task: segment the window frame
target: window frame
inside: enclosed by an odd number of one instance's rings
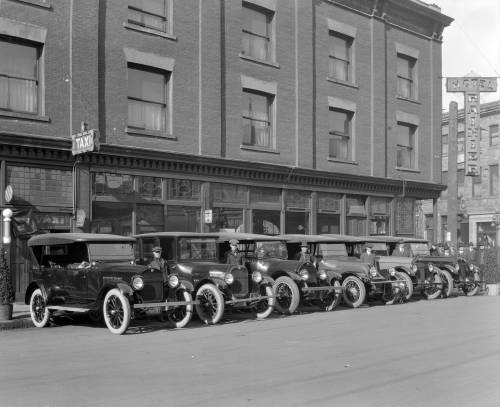
[[[415,170],[418,169],[417,156],[418,125],[401,121],[397,121],[397,125],[398,133],[397,131],[396,150],[396,167],[398,168]],[[406,146],[400,143],[400,127],[405,127],[409,129],[409,133],[410,139],[409,141],[410,145]],[[400,151],[404,151],[402,150],[409,151],[410,159],[410,166],[400,165],[399,156]]]
[[[242,24],[241,37],[242,42],[240,55],[246,58],[253,59],[257,61],[274,64],[276,63],[275,36],[276,38],[275,27],[275,10],[270,9],[247,1],[242,1],[242,12],[244,13],[246,8],[262,14],[266,17],[267,36],[263,36],[262,34],[253,32],[245,28],[244,24]],[[251,54],[250,52],[246,53],[243,46],[243,42],[247,36],[249,39],[249,45],[254,37],[267,40],[266,58],[263,59]]]
[[[345,132],[341,133],[335,130],[329,130],[329,142],[328,157],[330,160],[343,161],[352,161],[353,152],[352,151],[352,143],[353,135],[352,137],[354,116],[355,112],[337,107],[329,106],[329,114],[337,112],[341,113],[346,115],[346,119],[344,123],[344,131]],[[332,143],[335,139],[346,140],[347,147],[345,157],[334,156],[330,153],[332,153]]]
[[[250,111],[244,111],[242,107],[241,118],[243,122],[247,120],[251,123],[256,121],[261,123],[266,121],[268,124],[269,142],[266,146],[258,144],[250,144],[245,142],[245,126],[243,123],[242,129],[243,133],[242,135],[241,148],[251,148],[269,150],[276,150],[275,127],[275,111],[276,95],[258,89],[243,87],[241,92],[244,94],[252,94],[265,97],[267,102],[267,120],[261,120],[253,118],[251,115],[246,115],[244,114]]]
[[[142,31],[153,33],[157,33],[161,35],[171,35],[173,31],[172,26],[172,0],[163,0],[164,11],[164,15],[157,14],[137,7],[128,3],[127,6],[127,19],[125,25],[129,28],[133,28]],[[139,21],[135,21],[130,19],[130,13],[131,9],[134,12],[138,13],[142,16],[146,15],[156,17],[162,19],[164,25],[164,29],[159,29],[153,26],[149,26]]]
[[[499,146],[500,134],[499,124],[493,124],[489,125],[489,145],[490,147],[495,146]],[[496,127],[496,131],[492,130]]]
[[[329,61],[328,76],[329,78],[334,80],[354,84],[354,73],[353,75],[354,67],[353,57],[354,41],[354,37],[348,35],[334,30],[329,30],[329,39],[330,45],[336,39],[344,40],[346,45],[346,49],[347,61],[334,55],[333,56],[330,48],[328,57]],[[331,69],[332,60],[335,61],[339,61],[343,62],[346,67],[345,71],[346,79],[341,78],[335,75],[335,71]]]
[[[473,176],[471,177],[471,181],[472,185],[471,186],[471,190],[472,198],[476,198],[481,197],[482,171],[482,167],[479,167],[479,173],[477,176]]]
[[[489,195],[491,196],[495,196],[499,195],[499,165],[497,164],[492,164],[494,165],[489,165]],[[496,171],[494,172],[492,171],[495,167]],[[494,177],[495,173],[496,175],[496,180]]]
[[[416,101],[418,96],[417,93],[417,85],[416,76],[418,59],[412,56],[405,54],[401,52],[397,52],[396,76],[397,76],[396,92],[398,97],[403,99]],[[409,77],[403,76],[399,71],[399,64],[402,59],[408,64]],[[409,96],[405,95],[403,91],[401,90],[405,88],[400,85],[403,82],[409,85]]]

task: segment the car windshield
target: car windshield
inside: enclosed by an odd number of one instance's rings
[[[178,241],[178,256],[180,260],[204,260],[217,261],[216,239],[198,238],[180,238]]]
[[[388,255],[388,248],[386,243],[380,242],[376,242],[372,243],[372,252],[376,255]]]
[[[412,253],[414,256],[421,255],[430,255],[430,252],[428,244],[424,242],[420,243],[411,243],[410,246]]]
[[[348,256],[345,244],[341,243],[320,243],[318,249],[318,254],[323,256],[324,259],[326,259],[339,256]]]
[[[91,261],[125,261],[129,262],[134,260],[134,252],[132,244],[128,242],[91,242],[87,244]]]
[[[255,242],[253,249],[257,258],[273,258],[288,259],[288,252],[286,246],[283,242],[277,241],[272,242],[268,241],[266,242]]]

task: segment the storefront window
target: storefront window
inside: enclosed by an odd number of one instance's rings
[[[98,202],[93,202],[92,209],[92,233],[109,233],[121,235],[132,235],[132,221],[133,203],[120,203]]]
[[[213,202],[226,203],[240,203],[245,204],[247,201],[247,188],[246,186],[226,184],[216,183],[212,183],[211,188],[212,198]]]
[[[244,232],[243,219],[243,209],[225,208],[216,208],[212,208],[212,222],[209,226],[211,232],[227,231],[238,232]]]
[[[310,193],[308,192],[289,190],[286,194],[286,198],[287,208],[291,208],[310,209]]]
[[[138,177],[138,183],[139,193],[140,197],[147,198],[151,198],[162,199],[162,179],[158,177]]]
[[[364,197],[355,197],[351,196],[346,198],[347,220],[346,224],[347,228],[346,232],[348,235],[361,236],[366,235],[366,210],[365,206],[366,198]]]
[[[285,233],[290,234],[309,234],[309,212],[293,212],[287,211],[285,215]]]
[[[370,222],[369,220],[370,234],[373,235],[384,235],[388,234],[389,226],[389,216],[390,200],[386,198],[379,198],[373,197],[370,201]]]
[[[340,225],[341,217],[339,214],[319,213],[317,215],[317,234],[325,234],[329,233],[334,234],[340,234]]]
[[[321,234],[324,233],[340,233],[341,212],[343,195],[337,194],[318,193],[317,208],[318,206],[317,223],[317,233]]]
[[[179,200],[194,200],[199,201],[201,194],[201,182],[197,181],[182,179],[168,179],[168,199]]]
[[[414,212],[415,200],[410,198],[397,198],[395,208],[395,224],[396,234],[403,234],[412,235],[414,231]]]
[[[164,230],[164,220],[163,205],[137,205],[136,210],[136,233],[140,233],[159,232]]]
[[[177,206],[169,205],[167,208],[167,216],[166,229],[164,230],[171,231],[200,232],[201,216],[201,210],[199,207]]]
[[[253,210],[252,215],[253,233],[269,235],[275,235],[280,234],[280,211],[274,210]]]
[[[93,194],[98,196],[102,196],[132,194],[133,192],[133,176],[124,174],[100,173],[93,173]]]
[[[281,203],[281,192],[279,189],[265,188],[250,188],[250,200],[252,204],[263,203],[277,204],[281,206],[280,201]]]

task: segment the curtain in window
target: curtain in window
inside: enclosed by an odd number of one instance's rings
[[[340,37],[337,35],[331,35],[330,38],[331,39],[330,44],[330,76],[340,80],[347,81],[349,80],[349,60],[350,56],[349,49],[349,42],[346,38]]]
[[[166,109],[160,105],[139,101],[129,100],[128,108],[129,126],[140,128],[151,130],[162,131],[166,129]]]
[[[249,7],[243,7],[244,17],[243,25],[242,48],[242,53],[253,57],[257,59],[264,60],[268,60],[269,36],[269,16],[265,13]]]
[[[244,101],[246,102],[243,111],[243,144],[266,147],[271,147],[271,139],[269,113],[269,101],[267,96],[257,94],[248,92],[244,92]]]

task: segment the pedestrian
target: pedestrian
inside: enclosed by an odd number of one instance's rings
[[[239,242],[237,239],[231,239],[229,242],[230,246],[230,250],[226,252],[225,256],[226,260],[226,264],[237,265],[243,265],[243,255],[239,250],[238,246]]]
[[[300,252],[296,254],[295,259],[301,262],[310,262],[311,260],[311,256],[309,252],[309,247],[306,241],[302,241],[300,245],[301,252],[300,250]]]
[[[375,265],[375,255],[372,253],[373,245],[374,244],[368,243],[365,246],[365,251],[361,254],[360,258],[361,262],[370,264],[371,265]]]

